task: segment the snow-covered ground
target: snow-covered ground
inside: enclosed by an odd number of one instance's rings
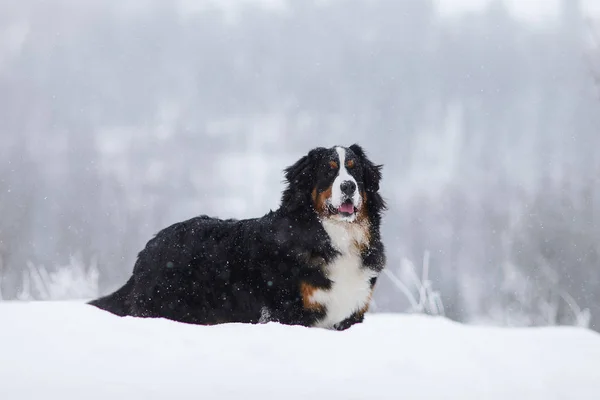
[[[411,315],[369,315],[364,323],[343,332],[284,326],[273,323],[262,325],[229,324],[209,327],[188,325],[160,319],[119,318],[84,304],[69,302],[0,302],[0,400],[50,399],[94,399],[320,399],[500,399],[505,400],[600,399],[600,334],[577,328],[539,328],[517,329],[465,326],[442,318]]]

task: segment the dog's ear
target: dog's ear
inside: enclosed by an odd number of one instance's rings
[[[324,149],[320,147],[312,150],[306,155],[302,157],[295,163],[284,170],[284,175],[286,180],[290,186],[302,186],[311,185],[315,179],[315,168],[316,162]]]
[[[357,144],[354,144],[349,147],[360,160],[361,164],[363,167],[365,190],[368,192],[375,193],[379,190],[379,186],[382,175],[381,171],[383,166],[381,165],[375,165],[372,161],[368,159],[365,152],[361,146]]]

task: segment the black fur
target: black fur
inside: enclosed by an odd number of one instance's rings
[[[323,191],[332,181],[327,165],[333,149],[315,148],[284,171],[287,185],[283,193],[280,208],[258,218],[239,220],[214,218],[204,215],[174,224],[160,231],[139,254],[129,281],[114,293],[89,303],[120,316],[161,317],[193,324],[213,324],[231,322],[255,323],[269,321],[298,325],[311,326],[324,316],[327,310],[306,307],[299,285],[304,283],[316,288],[328,289],[331,284],[324,267],[339,255],[317,215],[311,193],[315,190]],[[385,256],[379,230],[382,212],[386,205],[378,192],[382,166],[376,166],[369,160],[360,146],[354,145],[349,148],[355,156],[358,164],[353,173],[360,189],[367,193],[366,210],[369,222],[369,246],[362,253],[363,266],[378,272],[384,267]],[[356,312],[336,325],[334,329],[345,329],[362,320],[364,313]],[[375,284],[376,278],[372,278],[371,287]]]

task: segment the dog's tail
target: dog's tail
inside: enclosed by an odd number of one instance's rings
[[[121,288],[110,294],[88,302],[89,304],[119,316],[125,316],[130,314],[130,296],[134,283],[133,275]]]

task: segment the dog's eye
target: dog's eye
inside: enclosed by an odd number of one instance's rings
[[[334,161],[330,161],[329,164],[332,170],[333,169],[337,169],[338,167],[338,166],[337,162]]]
[[[348,160],[346,163],[346,167],[351,169],[352,168],[355,166],[354,160]]]

